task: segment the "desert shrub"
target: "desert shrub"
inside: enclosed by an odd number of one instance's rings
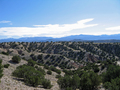
[[[61,75],[57,74],[59,75],[56,75],[56,78],[61,78]]]
[[[95,73],[99,72],[99,68],[97,67],[95,67],[94,70]]]
[[[97,88],[99,85],[101,81],[101,80],[100,76],[93,72],[94,71],[90,71],[88,72],[84,72],[81,76],[80,78],[78,74],[79,73],[72,75],[64,75],[64,77],[62,77],[58,78],[58,83],[61,89],[64,90],[74,90],[78,89],[83,90],[93,90],[97,89]]]
[[[5,63],[4,68],[8,68],[10,65],[11,64],[6,64]]]
[[[37,57],[35,56],[34,56],[31,58],[35,61],[37,61]]]
[[[106,72],[103,76],[103,82],[111,82],[111,80],[116,78],[119,77],[120,77],[120,66],[110,65],[109,65]]]
[[[61,71],[57,69],[54,71],[59,74],[61,74]]]
[[[44,88],[50,89],[52,86],[50,81],[45,79],[44,77],[45,73],[44,69],[43,69],[39,67],[36,69],[35,67],[28,65],[24,65],[26,64],[19,66],[18,66],[14,72],[13,71],[12,75],[18,77],[19,78],[23,78],[25,83],[28,85],[34,86],[35,87],[39,85],[43,85]]]
[[[26,60],[25,57],[22,57],[23,60]]]
[[[16,55],[17,56],[13,56],[12,58],[12,62],[17,63],[18,63],[22,60],[21,59],[20,57]]]
[[[67,75],[73,75],[73,74],[72,70],[69,70],[63,69],[63,72]]]
[[[22,57],[23,56],[26,54],[22,53]]]
[[[41,63],[37,63],[37,65],[41,66],[45,66]]]
[[[20,65],[22,66],[18,66],[14,72],[12,73],[14,77],[15,76],[20,78],[24,78],[24,74],[29,71],[31,70],[34,71],[35,70],[34,67],[29,66],[25,65]]]
[[[49,58],[51,56],[49,54],[45,56],[45,59]]]
[[[72,87],[67,87],[66,90],[73,90]]]
[[[3,75],[2,73],[3,71],[2,60],[1,58],[0,61],[0,79]]]
[[[50,66],[50,68],[53,72],[54,71],[57,69],[53,66]]]
[[[37,59],[42,60],[43,56],[42,54],[40,55],[39,56],[38,54]]]
[[[52,86],[50,82],[50,80],[44,79],[42,82],[43,87],[47,89],[50,89]]]
[[[59,74],[62,72],[60,70],[55,68],[54,66],[50,66],[50,70],[51,70]]]
[[[108,90],[120,90],[120,78],[114,78],[116,79],[112,79],[111,82],[106,82],[102,85]]]
[[[31,59],[28,60],[28,64],[29,66],[33,66],[37,63]]]
[[[47,61],[46,63],[48,66],[52,64],[50,61]]]
[[[43,69],[40,67],[38,67],[37,70],[41,72],[41,73],[45,75],[46,74],[44,69]]]
[[[100,84],[101,80],[100,76],[95,73],[91,71],[89,72],[84,72],[82,76],[81,75],[80,85],[81,89],[84,90],[95,90],[99,84]]]
[[[49,66],[45,65],[44,66],[45,69],[49,69]]]
[[[30,57],[33,57],[34,55],[35,54],[31,54]]]
[[[40,84],[42,84],[42,80],[44,77],[42,73],[36,70],[30,70],[24,73],[24,80],[26,84],[29,84],[35,87],[39,85]]]
[[[65,75],[65,76],[58,79],[58,81],[57,81],[61,89],[66,90],[66,88],[71,87],[72,83],[72,80],[70,76],[69,75]]]
[[[52,73],[50,69],[49,71],[48,69],[47,74],[51,75]]]
[[[38,84],[42,84],[42,80],[44,79],[44,74],[41,72],[35,69],[34,67],[26,65],[24,65],[17,67],[17,69],[11,74],[14,74],[12,75],[20,78],[23,78],[25,83],[29,85],[35,86],[33,87],[40,85]]]
[[[36,69],[38,69],[38,66],[35,66]]]
[[[105,67],[105,65],[102,65],[101,68],[102,71]]]

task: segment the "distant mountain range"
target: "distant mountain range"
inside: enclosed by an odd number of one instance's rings
[[[102,42],[120,42],[120,34],[115,34],[113,35],[96,35],[98,36],[94,35],[75,35],[59,38],[45,37],[27,37],[16,39],[12,38],[4,39],[0,39],[0,42],[39,42],[54,41],[87,41]]]

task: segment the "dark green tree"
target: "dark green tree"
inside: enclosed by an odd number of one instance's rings
[[[3,75],[2,73],[3,71],[2,60],[0,58],[0,79]]]
[[[18,56],[16,55],[12,57],[12,62],[17,63],[19,63],[21,60],[22,59]]]
[[[24,73],[24,79],[25,83],[29,84],[35,87],[41,84],[42,84],[42,79],[44,78],[42,73],[38,71],[34,70],[34,71],[31,70]]]
[[[50,82],[50,80],[44,79],[42,82],[43,87],[47,89],[50,89],[52,86]]]
[[[13,73],[13,76],[20,77],[18,78],[23,78],[25,83],[27,84],[35,87],[41,84],[42,84],[42,82],[44,79],[44,74],[40,71],[36,70],[34,67],[26,65],[22,65],[18,67],[17,68]]]
[[[80,79],[78,75],[73,75],[72,80],[71,84],[72,82],[72,86],[73,90],[75,90],[79,88],[80,86]]]
[[[52,73],[50,69],[49,71],[48,69],[47,74],[51,75]]]
[[[37,63],[31,59],[28,60],[28,64],[29,66],[33,66]]]
[[[84,72],[82,76],[81,75],[80,86],[82,90],[95,90],[100,83],[101,81],[100,76],[99,76],[95,73],[91,71],[89,72]]]
[[[72,80],[70,76],[69,75],[65,75],[65,76],[58,79],[58,83],[61,89],[66,89],[72,86]]]

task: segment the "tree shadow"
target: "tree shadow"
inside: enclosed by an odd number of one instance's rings
[[[10,62],[8,63],[15,64],[19,64],[17,63],[16,63],[11,60],[7,62]]]
[[[20,81],[24,82],[24,79],[23,78],[19,78],[13,77],[14,80]]]

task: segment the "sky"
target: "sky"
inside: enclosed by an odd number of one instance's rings
[[[120,34],[120,0],[0,0],[0,39],[12,38],[31,37],[49,37],[58,38],[67,36],[84,34],[87,35],[103,35]]]

